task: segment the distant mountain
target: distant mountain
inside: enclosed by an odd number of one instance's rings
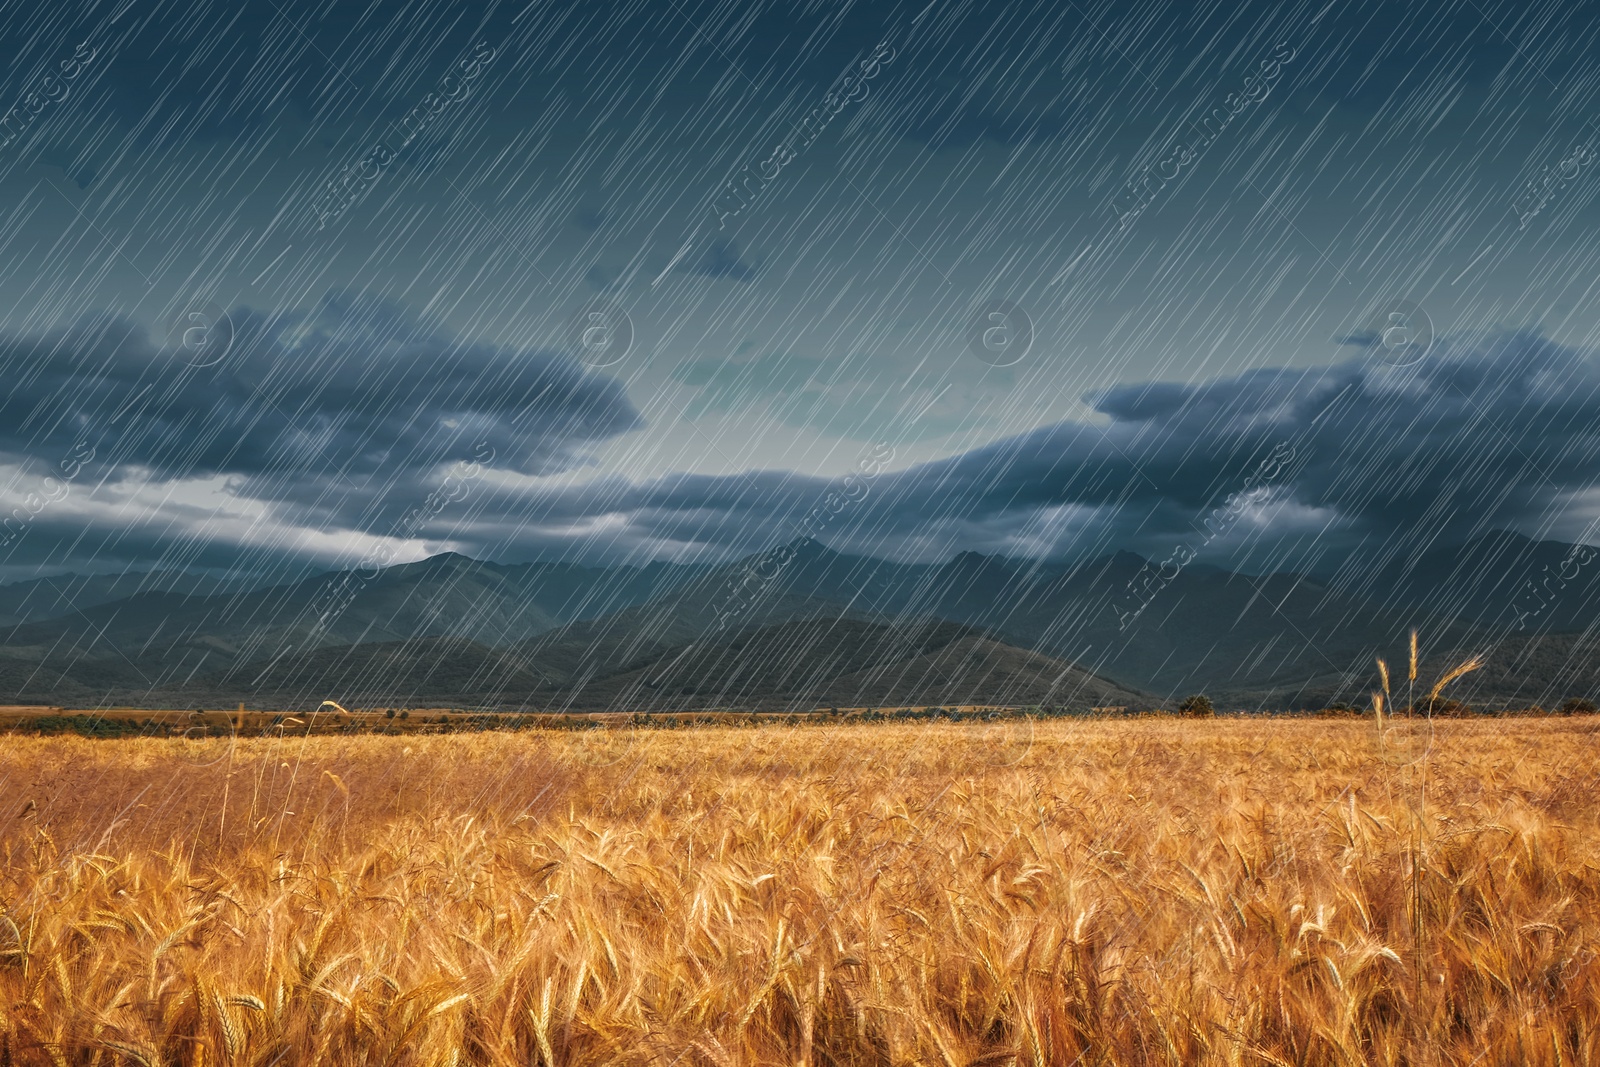
[[[1577,631],[1592,625],[1600,614],[1600,550],[1550,541],[1536,541],[1514,533],[1499,531],[1477,537],[1458,547],[1438,548],[1422,554],[1414,563],[1395,566],[1388,583],[1396,602],[1424,605],[1440,615],[1469,621],[1484,627],[1508,633]]]
[[[1461,636],[1463,624],[1348,597],[1305,575],[1277,574],[1257,578],[1195,563],[1150,586],[1140,581],[1157,575],[1142,557],[1125,552],[1064,566],[963,553],[940,565],[905,565],[834,553],[812,542],[798,547],[795,565],[782,571],[763,595],[769,599],[802,592],[827,596],[868,617],[937,617],[977,627],[1011,645],[1070,661],[1168,700],[1216,687],[1249,706],[1253,690],[1294,702],[1298,684],[1331,670],[1355,675],[1377,649],[1420,619],[1436,632]],[[1129,623],[1130,604],[1144,607]]]
[[[1403,657],[1406,632],[1417,626],[1429,656],[1482,650],[1492,666],[1461,685],[1484,704],[1594,694],[1599,682],[1583,631],[1600,617],[1600,552],[1495,533],[1394,566],[1367,586],[1383,594],[1368,600],[1346,578],[1287,573],[1253,576],[1195,563],[1166,572],[1126,551],[1068,565],[964,553],[942,563],[902,563],[840,553],[809,539],[721,566],[668,564],[607,568],[545,563],[500,565],[448,554],[367,574],[331,574],[281,586],[217,590],[178,575],[48,580],[64,592],[55,600],[41,583],[0,587],[0,606],[15,618],[0,645],[0,699],[78,705],[111,702],[184,706],[248,701],[298,706],[334,693],[427,695],[444,703],[647,707],[714,701],[778,706],[815,700],[831,707],[892,702],[1071,703],[1081,691],[1104,703],[1168,701],[1203,691],[1228,708],[1293,708],[1367,699],[1377,654]]]
[[[151,572],[132,572],[110,575],[81,575],[71,574],[26,580],[0,585],[0,627],[48,619],[145,593],[174,593],[193,596],[214,595],[234,590],[248,590],[252,585],[247,581],[222,579],[179,571],[155,571]]]
[[[1600,700],[1600,634],[1593,628],[1583,632],[1509,637],[1487,648],[1486,667],[1451,686],[1449,695],[1475,705],[1540,706],[1553,709],[1570,696]],[[1425,661],[1422,676],[1430,680],[1441,671],[1484,649],[1470,646],[1448,650]]]
[[[600,569],[554,564],[496,565],[448,553],[421,562],[390,567],[368,577],[357,574],[320,575],[291,585],[205,595],[150,591],[77,609],[52,619],[19,623],[0,633],[0,687],[81,702],[98,692],[118,701],[138,693],[168,694],[190,688],[230,696],[251,694],[254,666],[346,645],[402,641],[425,637],[457,637],[492,646],[509,644],[576,619],[615,611],[695,578],[699,569],[665,565]]]
[[[1368,600],[1333,580],[1293,572],[1254,576],[1194,563],[1145,584],[1159,569],[1136,554],[1121,552],[1067,566],[964,553],[938,565],[903,565],[834,553],[808,544],[775,588],[822,590],[874,616],[933,616],[981,628],[1007,644],[1057,657],[1170,703],[1192,692],[1208,692],[1229,707],[1248,709],[1316,707],[1368,699],[1378,654],[1403,655],[1406,635],[1417,627],[1428,649],[1468,648],[1486,653],[1493,667],[1472,681],[1474,698],[1487,705],[1516,703],[1528,692],[1600,693],[1600,686],[1574,663],[1553,674],[1518,651],[1539,635],[1578,632],[1600,621],[1600,551],[1502,533],[1486,535],[1453,549],[1437,549],[1370,582],[1383,596]],[[1144,605],[1130,624],[1123,623],[1132,604]],[[1571,645],[1555,639],[1542,648]],[[1528,671],[1546,670],[1544,682]]]

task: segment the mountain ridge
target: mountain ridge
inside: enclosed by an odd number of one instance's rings
[[[36,600],[44,586],[0,587],[0,612],[8,603],[65,606],[59,616],[18,618],[0,631],[0,687],[20,702],[167,700],[185,703],[304,697],[331,684],[331,665],[343,664],[356,691],[391,660],[402,677],[501,678],[480,691],[531,699],[646,699],[643,689],[627,690],[617,676],[671,652],[704,663],[689,647],[727,649],[733,633],[802,624],[905,628],[948,622],[992,642],[984,653],[1017,665],[1018,675],[991,674],[992,693],[1049,694],[1034,655],[1102,680],[1129,698],[1163,704],[1201,690],[1238,707],[1305,706],[1366,698],[1374,659],[1418,626],[1428,649],[1517,647],[1515,662],[1560,663],[1554,678],[1578,690],[1599,683],[1581,651],[1600,599],[1600,567],[1573,565],[1591,549],[1501,532],[1423,554],[1386,580],[1392,592],[1378,603],[1353,595],[1340,579],[1288,571],[1254,575],[1196,562],[1153,584],[1151,562],[1126,550],[1069,563],[967,552],[936,563],[905,563],[839,552],[812,538],[721,564],[654,563],[612,567],[550,562],[502,564],[450,552],[365,573],[331,572],[257,589],[215,587],[169,574],[98,581],[50,580],[63,597]],[[870,680],[813,673],[811,688],[732,688],[733,697],[770,701],[814,690],[831,700]],[[1499,668],[1482,674],[1476,691],[1482,700],[1511,699],[1545,690]],[[416,649],[466,656],[474,670],[423,670]],[[1144,590],[1137,614],[1116,609],[1136,588]],[[1506,626],[1507,605],[1519,605],[1522,631]],[[790,650],[799,665],[821,644]],[[934,673],[923,674],[922,691],[934,692]],[[306,693],[281,680],[304,676]],[[1570,576],[1552,593],[1552,572]],[[1542,575],[1545,600],[1530,598]],[[1530,630],[1527,603],[1541,607]]]

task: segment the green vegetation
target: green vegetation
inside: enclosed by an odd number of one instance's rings
[[[57,735],[71,733],[87,737],[113,737],[136,736],[147,732],[138,721],[111,719],[96,715],[75,714],[71,715],[46,715],[33,719],[29,724],[34,731],[43,735]]]

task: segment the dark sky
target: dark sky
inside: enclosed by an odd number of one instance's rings
[[[0,83],[0,368],[6,376],[0,434],[8,528],[0,577],[133,567],[348,566],[380,546],[400,560],[452,549],[485,559],[716,559],[810,533],[849,551],[931,560],[962,550],[1057,558],[1193,542],[1204,559],[1251,568],[1322,566],[1498,529],[1592,541],[1600,409],[1595,358],[1600,88],[1593,69],[1600,5],[1567,3],[1331,4],[653,2],[117,3],[0,5],[11,60]],[[842,489],[824,529],[807,516]],[[1232,500],[1237,522],[1206,526]]]

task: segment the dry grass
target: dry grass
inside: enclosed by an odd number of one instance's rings
[[[1600,864],[1593,718],[1442,722],[1397,724],[1379,744],[1371,721],[1226,721],[947,725],[209,741],[10,738],[0,756],[0,1064],[646,1064],[723,1067],[739,1064],[1586,1064],[1600,1059]]]

